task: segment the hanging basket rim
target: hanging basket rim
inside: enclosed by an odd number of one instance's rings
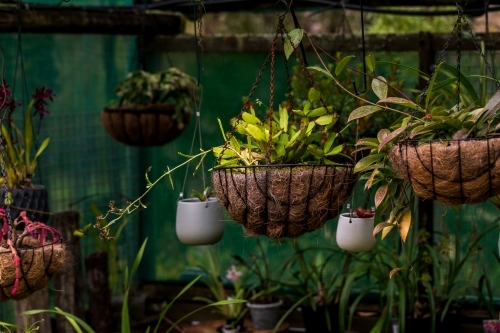
[[[122,113],[131,112],[135,112],[139,113],[143,112],[156,113],[174,113],[177,103],[152,103],[145,105],[136,105],[114,106],[109,106],[104,108],[103,112]]]
[[[459,142],[476,141],[491,140],[500,139],[500,134],[498,135],[485,137],[475,138],[452,139],[443,139],[445,138],[437,139],[425,139],[427,140],[419,139],[403,139],[397,142],[395,145],[399,145],[411,143],[412,144],[416,144],[420,143],[425,144],[439,143],[450,142]]]
[[[263,168],[261,169],[274,168],[316,168],[327,167],[350,168],[354,168],[354,164],[348,163],[323,164],[306,164],[303,163],[299,164],[271,164],[257,165],[225,166],[214,166],[213,171],[221,170],[234,169],[256,169]]]
[[[19,247],[14,246],[15,249],[19,251],[23,251],[34,250],[47,247],[52,247],[56,245],[63,245],[63,240],[61,237],[59,240],[42,245],[36,246],[27,245],[23,245]],[[6,253],[13,253],[7,248],[0,248],[0,255]],[[1,251],[4,250],[6,251]]]

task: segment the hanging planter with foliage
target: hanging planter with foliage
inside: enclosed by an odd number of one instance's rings
[[[194,93],[197,87],[195,79],[176,68],[171,68],[167,70],[155,73],[140,71],[129,73],[126,79],[120,83],[114,92],[119,98],[118,105],[106,107],[101,114],[101,120],[106,130],[114,139],[127,145],[136,146],[156,146],[163,145],[174,140],[183,132],[189,122],[192,111],[192,104],[194,100]]]
[[[376,239],[373,235],[374,221],[374,210],[369,210],[361,208],[354,209],[354,211],[340,215],[339,218],[336,234],[336,241],[338,246],[342,249],[351,252],[367,252],[372,250],[376,245]]]
[[[17,219],[10,224],[5,210],[0,209],[0,219],[2,226],[0,241],[0,266],[2,270],[0,277],[0,301],[17,300],[24,299],[36,291],[42,289],[47,285],[54,274],[61,271],[64,267],[66,255],[66,251],[62,243],[62,239],[58,231],[40,222],[33,222],[27,216],[26,212],[22,211]],[[22,233],[18,234],[17,226],[25,225]]]
[[[355,180],[353,176],[353,168],[349,158],[343,154],[346,149],[344,144],[335,144],[341,137],[334,127],[338,119],[333,107],[325,104],[310,75],[306,75],[311,88],[308,95],[308,102],[301,111],[293,109],[293,101],[290,93],[288,108],[280,107],[277,113],[273,113],[274,89],[275,54],[278,37],[282,36],[286,57],[284,57],[285,72],[288,77],[287,59],[293,52],[297,56],[304,72],[308,71],[297,48],[305,32],[301,29],[296,29],[288,33],[283,25],[285,15],[281,15],[277,31],[269,54],[238,117],[232,120],[232,131],[226,134],[222,130],[225,141],[223,147],[212,148],[220,164],[213,169],[213,183],[218,199],[235,221],[243,225],[249,235],[265,235],[271,238],[289,237],[294,238],[322,227],[326,221],[335,217],[352,191]],[[270,105],[267,111],[268,119],[260,118],[251,100],[252,95],[266,66],[271,62]]]

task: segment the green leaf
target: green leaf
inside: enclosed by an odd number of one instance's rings
[[[288,112],[286,108],[281,108],[281,106],[279,110],[280,122],[280,128],[285,132],[289,131],[288,130]]]
[[[449,71],[456,77],[460,74],[460,79],[461,85],[463,85],[466,89],[476,106],[480,107],[479,103],[480,99],[474,87],[468,79],[461,73],[458,73],[457,69],[447,63],[442,62],[444,63],[441,63],[444,68]]]
[[[343,151],[344,146],[342,145],[338,145],[340,146],[337,146],[327,153],[326,152],[325,156],[329,156],[336,155]]]
[[[21,315],[26,316],[30,316],[42,313],[50,313],[64,316],[66,319],[70,318],[76,322],[88,333],[95,333],[95,332],[86,322],[70,313],[62,311],[60,308],[56,307],[55,306],[55,310],[32,310],[26,311],[21,313]]]
[[[400,135],[407,129],[406,126],[403,126],[392,132],[387,136],[380,142],[378,150],[379,152],[390,142],[396,138]]]
[[[373,236],[375,237],[378,233],[386,228],[391,228],[395,226],[393,223],[385,222],[381,222],[383,223],[378,223],[375,227],[373,231]]]
[[[355,55],[351,55],[349,56],[348,56],[339,61],[339,62],[335,68],[335,74],[337,77],[341,74],[344,69],[354,56]]]
[[[314,66],[310,66],[306,69],[317,71],[325,75],[331,79],[334,80],[334,77],[327,71],[322,68]]]
[[[308,92],[308,98],[309,102],[313,103],[314,102],[319,100],[321,96],[321,95],[320,91],[313,87],[314,88],[310,88]]]
[[[369,105],[365,105],[367,106],[363,106],[359,107],[352,111],[350,115],[349,114],[348,122],[357,119],[367,116],[375,112],[382,110],[382,108],[377,106]]]
[[[316,124],[315,122],[310,122],[307,127],[306,131],[306,135],[310,135],[310,134],[314,128]]]
[[[442,62],[438,64],[435,70],[434,74],[431,78],[428,84],[427,92],[426,93],[425,107],[427,110],[432,96],[432,93],[437,74],[440,68],[444,63],[445,62]]]
[[[294,48],[297,48],[301,41],[304,35],[304,30],[300,28],[298,28],[293,30],[288,33],[288,36],[285,36],[284,49],[284,50],[286,58],[287,60],[294,51]]]
[[[368,68],[371,72],[375,72],[376,67],[376,63],[375,58],[374,56],[370,54],[371,55],[366,56],[365,59],[366,64]]]
[[[322,126],[325,125],[327,125],[331,123],[336,119],[335,115],[334,115],[328,114],[330,115],[326,115],[322,116],[315,120],[315,123]]]
[[[324,147],[324,151],[325,153],[329,151],[335,139],[337,138],[338,134],[334,132],[330,132],[325,142]]]
[[[247,112],[243,112],[242,114],[242,118],[246,123],[256,125],[260,125],[263,123],[257,117]]]
[[[376,208],[382,203],[385,198],[388,191],[389,186],[386,184],[381,186],[377,189],[377,190],[375,194],[374,199],[375,206]]]
[[[306,116],[311,118],[314,117],[318,117],[326,114],[327,112],[327,110],[323,107],[318,107],[320,108],[313,109],[306,113]]]
[[[372,87],[373,91],[377,96],[380,99],[385,99],[387,96],[388,91],[388,87],[387,82],[385,78],[381,76],[377,76],[379,77],[373,79],[372,82]]]
[[[362,158],[355,166],[354,170],[354,174],[362,171],[366,169],[373,164],[376,163],[381,160],[387,155],[385,154],[371,154],[366,157]]]
[[[268,138],[265,134],[260,128],[256,126],[251,124],[247,124],[244,128],[247,133],[249,134],[258,141],[265,142],[267,142]]]
[[[408,99],[397,97],[389,97],[381,99],[376,104],[383,103],[395,104],[414,109],[419,109],[418,105],[416,104],[412,101]]]

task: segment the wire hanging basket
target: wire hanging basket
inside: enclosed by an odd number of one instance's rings
[[[342,165],[313,165],[298,164],[294,165],[271,165],[219,168],[213,170],[213,183],[218,199],[235,221],[243,225],[247,233],[251,235],[264,235],[270,238],[281,238],[286,237],[295,238],[322,227],[326,221],[338,215],[344,203],[351,194],[355,180],[352,166]]]
[[[410,182],[415,193],[423,199],[432,199],[447,205],[470,204],[482,202],[493,196],[500,194],[500,138],[481,138],[477,139],[448,140],[423,142],[415,140],[405,140],[400,142],[392,148],[389,157],[394,168],[398,173]]]
[[[4,209],[0,209],[0,217],[3,221],[3,226],[0,232],[1,237],[0,246],[0,302],[11,300],[20,300],[29,296],[36,291],[42,289],[47,286],[52,276],[64,268],[66,260],[66,250],[62,242],[62,239],[58,231],[40,222],[34,222],[28,219],[24,210],[9,231],[7,220]],[[16,227],[21,224],[24,224],[24,230],[21,234],[17,234]],[[11,239],[8,234],[13,234]]]

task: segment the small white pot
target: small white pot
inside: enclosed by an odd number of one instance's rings
[[[338,246],[342,249],[352,252],[367,252],[372,250],[376,245],[376,239],[373,235],[374,223],[374,217],[368,218],[350,218],[348,213],[340,215],[337,228],[336,239]]]
[[[196,198],[179,200],[177,204],[176,225],[176,230],[177,236],[181,242],[187,245],[209,245],[217,243],[222,239],[224,232],[224,224],[221,206],[215,198],[211,198],[203,202]]]

